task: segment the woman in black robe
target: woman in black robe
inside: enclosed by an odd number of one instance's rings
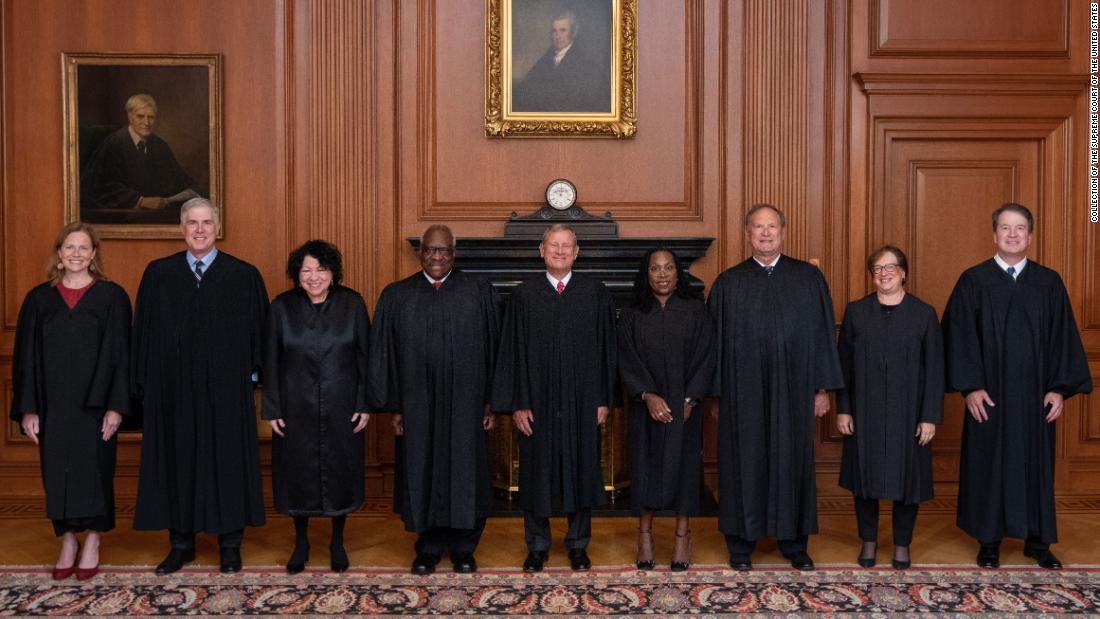
[[[943,416],[944,376],[943,339],[934,308],[903,289],[908,270],[907,257],[900,249],[887,245],[873,252],[866,262],[877,291],[848,305],[840,332],[839,353],[846,387],[837,394],[837,427],[844,437],[840,485],[853,493],[859,533],[863,544],[857,563],[865,568],[875,566],[879,500],[893,500],[893,568],[902,569],[910,567],[910,546],[919,503],[933,498],[933,487],[930,443]]]
[[[676,513],[676,537],[671,566],[674,572],[686,570],[690,563],[690,541],[689,516],[698,514],[702,481],[701,413],[692,414],[699,399],[709,394],[715,359],[713,351],[714,328],[703,302],[680,276],[681,266],[674,252],[660,247],[644,254],[635,282],[635,305],[623,311],[618,328],[620,373],[630,399],[629,430],[631,450],[631,487],[632,507],[640,516],[636,563],[638,569],[652,569],[654,556],[652,530],[654,512],[667,510]]]
[[[350,564],[342,541],[346,515],[362,506],[364,494],[364,441],[361,432],[367,423],[367,355],[370,324],[365,303],[358,293],[341,285],[342,259],[338,249],[325,241],[312,240],[293,251],[288,259],[287,274],[296,284],[295,288],[279,295],[272,303],[265,327],[264,386],[262,416],[272,427],[272,484],[276,511],[293,517],[297,542],[285,569],[290,573],[302,572],[309,556],[308,523],[310,516],[331,516],[330,566],[334,572],[344,572]]]
[[[63,544],[52,577],[61,580],[75,573],[81,581],[97,574],[101,533],[114,528],[113,480],[116,460],[117,431],[123,415],[129,414],[128,361],[131,313],[130,299],[121,287],[105,279],[100,262],[98,237],[91,227],[78,221],[60,229],[47,272],[48,281],[32,289],[26,296],[18,318],[13,359],[13,399],[10,416],[39,447],[47,514]],[[79,542],[75,535],[88,531],[78,558]]]

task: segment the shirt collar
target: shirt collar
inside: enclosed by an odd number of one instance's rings
[[[208,268],[212,264],[218,253],[217,248],[212,248],[208,254],[202,258],[204,266],[204,268]],[[189,267],[193,271],[196,263],[198,259],[188,251],[185,254]]]
[[[770,264],[766,264],[762,262],[753,255],[753,259],[762,267],[765,268],[769,266],[774,267],[776,266],[778,262],[782,255],[780,253]]]
[[[146,140],[134,132],[133,128],[128,126],[127,130],[130,137],[135,148],[140,142]]]
[[[994,259],[998,265],[1002,270],[1007,272],[1007,269],[1011,266],[1015,268],[1015,272],[1012,276],[1016,278],[1022,273],[1027,263],[1026,257],[1016,264],[1014,265],[1010,265],[1002,259],[999,254],[995,254]]]
[[[559,280],[555,278],[548,272],[546,272],[546,276],[550,283],[552,287],[556,290]],[[560,281],[567,287],[572,277],[572,271],[571,271],[563,277]]]
[[[440,283],[445,282],[449,277],[453,271],[453,269],[447,273],[444,277],[439,280],[435,280],[430,277],[426,272],[422,270],[423,275],[428,281],[430,283],[434,285],[437,281]]]
[[[559,64],[572,47],[573,43],[561,50],[556,52],[554,58],[555,65]]]

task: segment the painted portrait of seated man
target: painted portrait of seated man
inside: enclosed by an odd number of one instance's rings
[[[180,165],[167,142],[154,133],[158,109],[155,100],[147,94],[135,94],[126,101],[128,125],[109,134],[98,144],[84,165],[81,174],[81,208],[85,213],[108,210],[127,210],[143,212],[165,211],[170,205],[179,205],[191,198],[203,197],[195,188],[195,183]]]

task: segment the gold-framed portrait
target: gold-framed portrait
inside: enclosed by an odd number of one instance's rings
[[[486,134],[497,137],[596,137],[629,138],[636,133],[635,100],[637,0],[486,0]]]
[[[224,235],[225,209],[222,201],[221,56],[217,54],[166,54],[62,53],[65,157],[65,221],[83,221],[94,225],[103,238],[178,238],[180,205],[192,197],[205,197],[221,208]]]

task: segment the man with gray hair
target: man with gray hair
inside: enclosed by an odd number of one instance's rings
[[[157,104],[149,94],[135,94],[128,99],[125,107],[129,126],[118,129],[103,139],[84,166],[80,177],[81,191],[81,208],[86,209],[129,209],[162,210],[171,204],[178,204],[200,195],[192,187],[196,184],[179,164],[167,142],[153,133],[157,117]]]
[[[574,11],[565,11],[555,16],[551,24],[551,46],[516,85],[513,100],[513,110],[519,112],[576,112],[605,113],[611,111],[610,68],[610,59],[596,53],[589,38],[578,39],[578,19]]]
[[[259,526],[265,522],[253,393],[261,367],[262,330],[269,302],[263,279],[255,267],[214,247],[220,224],[219,209],[201,197],[182,204],[180,229],[188,249],[151,262],[146,268],[137,295],[133,339],[131,392],[145,412],[134,529],[141,530],[168,530],[172,550],[156,569],[157,574],[173,573],[195,558],[195,532],[209,532],[218,534],[221,572],[237,572],[241,567],[240,546],[245,526]]]
[[[519,487],[528,555],[522,568],[530,573],[543,570],[551,543],[550,515],[563,512],[569,521],[564,541],[572,570],[587,570],[592,565],[586,551],[591,537],[591,509],[606,502],[600,459],[599,426],[604,423],[610,409],[619,405],[615,315],[611,294],[602,282],[572,270],[579,251],[576,235],[570,227],[558,223],[547,229],[539,249],[547,270],[535,274],[515,288],[506,312],[492,390],[492,410],[512,414],[512,422],[519,431]]]

